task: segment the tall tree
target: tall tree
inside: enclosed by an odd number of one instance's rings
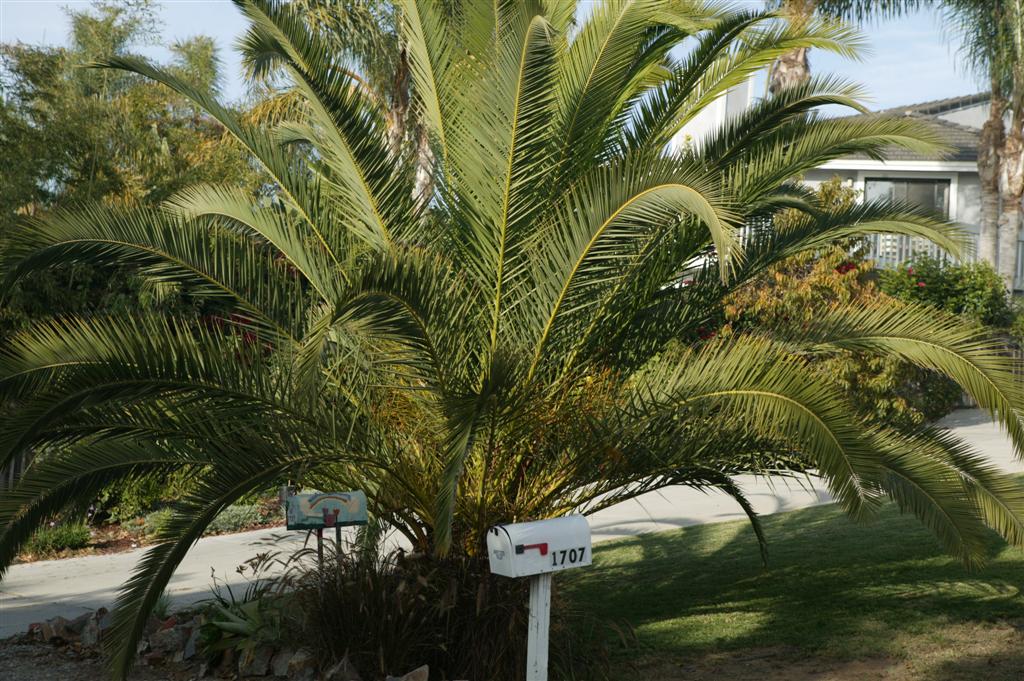
[[[1007,84],[1008,94],[1009,125],[1003,138],[998,157],[1000,165],[999,271],[1011,292],[1014,288],[1018,264],[1019,244],[1024,196],[1024,0],[1001,0],[997,6],[998,34],[1004,37],[998,40],[1001,57],[997,60],[996,77]]]
[[[979,153],[979,172],[982,184],[982,215],[980,256],[996,265],[1009,291],[1013,291],[1018,264],[1018,245],[1024,196],[1024,71],[1024,0],[944,0],[946,21],[960,37],[964,57],[974,72],[990,84],[989,114],[982,131]]]
[[[990,527],[1024,545],[1024,495],[1019,485],[951,435],[925,427],[903,429],[862,419],[830,376],[813,370],[809,359],[849,351],[901,358],[955,379],[1024,446],[1024,395],[1009,360],[983,329],[923,307],[838,305],[804,324],[768,326],[719,340],[713,332],[725,297],[783,259],[871,233],[912,234],[959,253],[963,235],[948,223],[885,201],[830,208],[791,180],[801,172],[852,152],[885,156],[891,144],[926,152],[941,143],[927,126],[911,119],[824,118],[817,108],[837,104],[863,110],[853,85],[829,77],[784,90],[714,132],[699,149],[665,150],[679,130],[720,96],[796,47],[849,51],[850,30],[818,19],[787,27],[765,13],[712,10],[701,0],[607,0],[572,27],[576,2],[397,1],[416,103],[436,153],[430,202],[415,201],[416,159],[391,153],[389,106],[289,2],[238,0],[249,22],[246,57],[282,69],[296,101],[269,127],[248,124],[206,92],[142,60],[114,56],[105,66],[157,80],[215,117],[269,174],[277,189],[272,202],[257,202],[237,187],[201,184],[178,193],[162,208],[93,205],[58,212],[20,226],[0,262],[10,281],[55,263],[129,262],[158,285],[191,285],[198,295],[234,308],[224,325],[141,313],[56,319],[36,324],[0,349],[0,462],[37,448],[48,452],[0,502],[0,570],[5,570],[34,529],[59,512],[72,513],[108,485],[177,470],[188,471],[185,492],[120,596],[110,637],[115,673],[124,678],[150,611],[185,554],[218,512],[245,494],[288,479],[321,489],[362,487],[377,514],[426,555],[485,562],[485,532],[493,523],[596,510],[670,484],[723,489],[750,513],[736,474],[814,467],[853,518],[869,517],[885,496],[915,515],[968,566],[984,560]],[[507,679],[509,670],[498,665],[472,678]]]
[[[915,10],[937,0],[772,0],[769,4],[774,4],[782,17],[788,21],[797,24],[808,21],[816,14],[833,19],[861,22],[898,16]],[[809,56],[810,48],[798,48],[781,55],[773,64],[769,72],[768,85],[770,93],[775,94],[786,88],[806,83],[811,77]]]
[[[18,43],[0,44],[4,98],[0,102],[0,157],[8,159],[0,189],[0,238],[19,219],[86,202],[157,205],[189,184],[206,181],[224,181],[256,191],[260,178],[239,145],[226,136],[223,126],[186,99],[133,74],[81,68],[96,59],[113,55],[130,56],[139,46],[157,41],[160,29],[151,1],[124,1],[99,2],[84,10],[69,10],[70,28],[67,47],[40,47]],[[89,308],[123,306],[143,295],[129,270],[80,266],[36,274],[31,281],[22,282],[0,311],[0,337],[32,318],[59,311],[69,313]],[[205,90],[218,92],[221,76],[216,46],[210,38],[199,36],[172,44],[168,69]]]

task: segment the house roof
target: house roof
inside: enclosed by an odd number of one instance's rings
[[[885,157],[891,161],[957,161],[976,162],[980,131],[939,117],[939,114],[965,108],[986,102],[990,99],[988,93],[975,94],[895,107],[868,114],[863,114],[851,118],[886,116],[909,117],[924,121],[932,125],[952,150],[946,154],[933,153],[921,154],[895,145],[885,148]],[[857,153],[847,158],[869,158],[866,154]]]
[[[892,107],[882,110],[878,113],[893,114],[916,114],[928,116],[937,116],[944,113],[970,107],[988,102],[990,98],[988,91],[974,94],[927,101],[919,103]]]

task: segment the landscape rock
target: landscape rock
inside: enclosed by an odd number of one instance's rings
[[[400,677],[396,677],[388,676],[386,681],[428,681],[429,675],[429,667],[424,665]]]
[[[156,666],[161,665],[165,662],[166,658],[162,651],[152,651],[144,655],[143,659],[143,663],[148,666]]]
[[[186,638],[181,628],[177,627],[172,627],[165,629],[161,629],[150,635],[149,640],[150,648],[154,651],[165,653],[173,653],[183,648],[186,642]]]
[[[235,655],[233,649],[228,649],[223,652],[221,660],[215,672],[218,677],[227,678],[235,677],[237,672],[237,666],[235,662]]]
[[[197,655],[198,642],[200,634],[200,628],[193,623],[191,630],[182,652],[182,660],[191,660]]]
[[[67,622],[65,626],[67,633],[77,639],[88,623],[94,616],[94,612],[87,612]]]
[[[102,632],[110,627],[111,618],[106,608],[101,607],[94,612],[84,615],[68,624],[68,628],[73,631],[77,631],[80,644],[84,648],[96,648],[102,640]]]
[[[270,673],[275,677],[283,678],[288,676],[289,663],[294,654],[294,650],[284,649],[276,653],[271,660]]]
[[[104,633],[112,627],[113,623],[113,614],[104,608],[100,608],[97,612],[97,622],[99,626],[101,639]],[[102,612],[102,616],[98,614]]]
[[[155,616],[151,614],[148,618],[144,631],[145,635],[149,636],[159,630],[163,622]]]
[[[238,667],[239,675],[243,677],[252,676],[265,676],[268,672],[269,667],[273,652],[268,646],[260,646],[259,647],[247,649],[239,656]]]
[[[90,648],[96,647],[99,644],[101,636],[99,624],[96,617],[92,616],[85,625],[80,633],[80,642],[82,646]]]
[[[287,678],[296,681],[312,681],[316,675],[317,659],[310,651],[303,649],[294,653],[291,657],[288,664]]]
[[[362,681],[362,678],[350,661],[346,655],[340,662],[333,666],[322,675],[322,681]]]
[[[40,635],[43,641],[48,642],[52,642],[58,640],[70,640],[71,634],[67,628],[68,621],[62,617],[58,616],[44,622],[40,626]]]

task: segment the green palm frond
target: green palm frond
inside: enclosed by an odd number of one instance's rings
[[[883,308],[839,307],[818,317],[798,334],[788,334],[798,343],[811,350],[844,349],[865,351],[899,357],[923,367],[941,372],[954,380],[1007,429],[1019,454],[1024,452],[1024,424],[1020,410],[1024,389],[1015,373],[1015,360],[1002,352],[1002,345],[986,329],[930,307],[894,303]]]
[[[57,262],[114,262],[136,266],[143,277],[158,283],[187,286],[199,296],[225,300],[244,313],[251,323],[279,342],[287,342],[296,338],[302,317],[302,289],[295,277],[289,275],[274,253],[263,245],[211,226],[180,220],[157,210],[110,208],[91,206],[77,210],[56,212],[45,220],[27,220],[18,227],[17,246],[8,250],[4,255],[11,265],[10,276],[17,277],[28,270],[48,267]]]

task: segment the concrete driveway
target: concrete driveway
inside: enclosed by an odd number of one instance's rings
[[[26,630],[30,624],[59,615],[69,618],[101,606],[109,607],[145,549],[122,553],[14,565],[0,584],[0,639]],[[746,518],[736,503],[722,493],[704,493],[687,488],[673,488],[648,494],[597,513],[589,518],[595,542],[695,525]],[[286,532],[284,528],[205,538],[196,544],[178,569],[167,590],[176,605],[182,606],[211,596],[211,569],[219,580],[239,587],[245,580],[235,569],[257,553],[272,551],[290,552],[303,544],[305,533]],[[829,494],[821,485],[799,484],[792,481],[746,478],[739,481],[758,513],[767,515],[831,502]],[[1024,464],[1015,459],[1008,438],[978,410],[961,410],[947,417],[942,424],[956,432],[1003,469],[1014,472],[1024,471]]]

